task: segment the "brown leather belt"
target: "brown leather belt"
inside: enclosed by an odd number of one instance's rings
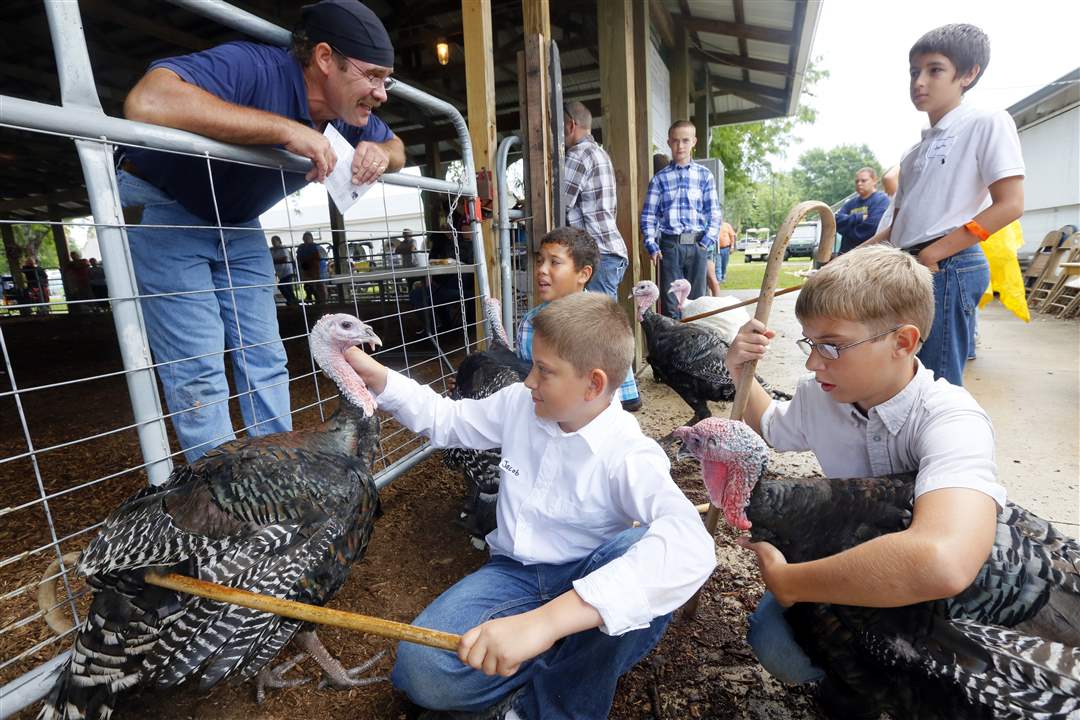
[[[138,168],[131,160],[124,158],[120,164],[120,169],[129,174],[146,182],[152,182],[144,176]]]

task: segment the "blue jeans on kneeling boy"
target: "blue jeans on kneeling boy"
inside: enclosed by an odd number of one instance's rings
[[[793,632],[784,615],[784,609],[776,600],[771,592],[765,591],[755,611],[749,618],[748,642],[762,666],[774,677],[784,683],[801,684],[820,681],[825,677],[824,672],[815,666],[796,641]]]
[[[404,642],[399,644],[391,681],[417,704],[430,709],[480,712],[514,692],[513,708],[520,717],[530,720],[551,719],[602,720],[608,717],[619,677],[630,669],[658,643],[670,621],[670,614],[654,619],[649,627],[612,637],[595,628],[563,638],[548,651],[522,665],[518,672],[510,677],[488,676],[462,663],[454,653]],[[489,620],[523,613],[537,608],[573,588],[571,583],[624,554],[647,530],[641,527],[625,531],[580,560],[560,565],[526,565],[505,556],[493,555],[486,564],[445,591],[414,620],[415,625],[460,634]]]

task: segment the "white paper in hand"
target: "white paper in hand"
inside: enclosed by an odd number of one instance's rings
[[[324,134],[330,142],[336,157],[335,169],[325,178],[325,187],[338,210],[342,215],[366,193],[373,184],[363,184],[357,185],[352,182],[352,172],[351,167],[355,149],[336,129],[332,124],[327,124]]]

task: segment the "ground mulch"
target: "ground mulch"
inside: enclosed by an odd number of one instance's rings
[[[763,591],[754,561],[732,543],[735,534],[723,527],[717,532],[718,567],[706,587],[695,619],[677,618],[656,650],[621,679],[611,718],[707,718],[803,720],[820,717],[806,693],[779,685],[758,665],[745,641],[746,619]],[[329,606],[406,622],[452,583],[484,562],[485,554],[473,549],[465,532],[454,523],[465,490],[460,475],[446,470],[436,454],[382,491],[383,516],[378,520],[367,556],[353,567],[350,578]],[[129,430],[44,453],[36,468],[29,458],[0,463],[0,562],[48,544],[51,537],[41,504],[3,514],[6,509],[38,498],[38,480],[49,494],[118,472],[123,474],[50,500],[48,507],[58,537],[76,536],[62,546],[65,551],[81,549],[93,535],[84,529],[102,520],[111,509],[146,482],[142,472],[121,472],[140,463],[135,432]],[[127,696],[116,714],[117,718],[282,720],[286,718],[409,718],[413,712],[387,682],[348,691],[320,690],[312,684],[272,692],[263,705],[255,705],[252,685],[225,685],[202,697],[190,689]],[[2,330],[20,388],[120,370],[110,314],[5,321]],[[21,396],[34,449],[53,446],[131,423],[122,375]],[[53,636],[43,621],[36,617],[35,584],[56,553],[48,549],[0,566],[0,664]],[[647,369],[641,381],[645,407],[637,417],[648,434],[660,438],[690,417],[690,409],[665,387],[651,382]],[[329,650],[350,667],[384,649],[390,651],[373,672],[386,675],[393,661],[393,642],[326,627],[318,632]],[[0,398],[0,460],[27,452],[26,436],[12,397]],[[0,684],[6,683],[70,645],[64,639],[0,670]],[[672,475],[694,503],[707,501],[695,462],[675,463]],[[293,378],[311,370],[302,340],[286,342]],[[314,379],[308,378],[292,384],[293,408],[314,400]],[[306,321],[296,310],[281,317],[282,336],[301,333]],[[312,408],[295,417],[295,427],[308,427],[319,421],[318,411]],[[397,455],[406,452],[399,433],[386,449]],[[421,376],[433,377],[437,371],[433,361],[416,369]],[[392,346],[394,327],[376,328]],[[293,673],[318,672],[310,660]],[[0,376],[0,392],[10,389],[10,376]],[[27,709],[14,717],[31,718],[36,710]],[[427,349],[415,345],[411,362]],[[324,381],[319,387],[324,396],[333,390]],[[714,412],[727,414],[727,405],[716,405]],[[386,423],[384,438],[395,429]]]

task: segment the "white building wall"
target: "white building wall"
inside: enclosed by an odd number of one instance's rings
[[[1048,232],[1069,224],[1080,227],[1080,104],[1063,112],[1020,129],[1019,134],[1026,170],[1024,187],[1025,195],[1025,210],[1021,222],[1026,243],[1019,254],[1022,259],[1032,255]]]

